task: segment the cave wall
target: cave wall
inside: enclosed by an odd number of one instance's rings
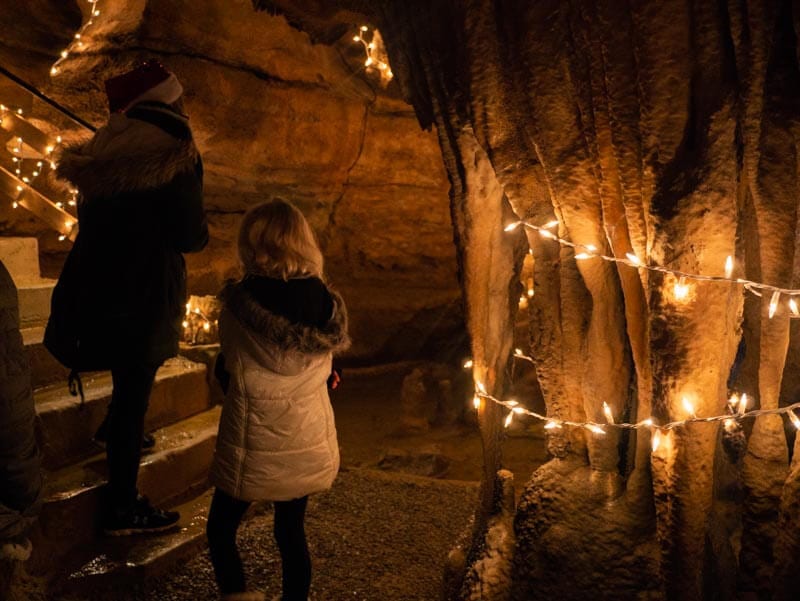
[[[50,65],[81,24],[80,8],[73,2],[37,0],[4,8],[0,16],[0,62],[92,122],[100,125],[106,117],[102,81],[140,59],[155,57],[175,71],[185,88],[186,107],[205,166],[205,196],[212,238],[205,252],[187,257],[191,293],[216,294],[224,280],[237,274],[235,239],[241,213],[254,203],[277,196],[292,200],[307,214],[323,245],[329,279],[346,297],[351,312],[354,361],[461,356],[464,337],[447,196],[448,184],[435,133],[422,131],[410,106],[401,99],[395,82],[383,87],[375,74],[364,71],[364,49],[351,40],[361,22],[357,18],[328,28],[323,42],[291,26],[283,15],[254,11],[250,2],[221,0],[198,4],[187,0],[163,2],[103,0],[100,16],[84,38],[88,47],[70,55],[55,78],[48,75]],[[0,230],[5,235],[37,235],[50,276],[57,273],[66,247],[31,216],[0,206]]]
[[[471,0],[466,2],[382,2],[376,10],[392,66],[423,124],[436,126],[453,187],[452,201],[477,386],[502,399],[506,384],[503,369],[520,287],[496,275],[519,267],[518,255],[508,250],[510,242],[480,232],[501,230],[510,220],[500,209],[508,201],[516,216],[540,225],[556,218],[558,236],[618,258],[633,252],[641,261],[691,273],[722,275],[727,255],[735,258],[734,275],[790,289],[798,285],[797,219],[798,11],[793,2],[628,2]],[[788,577],[797,567],[797,452],[790,457],[784,419],[765,415],[724,431],[717,424],[695,423],[664,431],[658,449],[651,451],[652,430],[592,432],[585,428],[562,428],[547,433],[553,460],[534,473],[522,493],[514,522],[515,552],[511,582],[473,576],[490,551],[488,525],[500,480],[488,475],[463,583],[449,591],[451,599],[513,598],[624,599],[798,598],[798,585]],[[675,297],[673,277],[599,259],[575,261],[575,251],[520,227],[508,236],[533,250],[536,294],[529,305],[531,329],[526,348],[533,356],[550,417],[604,423],[604,401],[619,421],[636,422],[652,416],[657,425],[690,417],[682,398],[690,399],[698,416],[724,415],[731,391],[747,392],[757,407],[770,410],[796,401],[797,339],[792,337],[786,294],[773,318],[768,317],[771,292],[757,296],[732,283],[690,282],[689,303]],[[487,475],[503,465],[498,421],[507,414],[485,398],[479,409],[486,445]],[[491,180],[481,153],[487,156],[503,194],[483,183]]]

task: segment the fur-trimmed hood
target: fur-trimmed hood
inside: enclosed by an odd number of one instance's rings
[[[126,192],[153,189],[169,183],[177,174],[194,169],[199,157],[198,152],[192,139],[182,140],[174,137],[156,125],[121,114],[112,114],[107,125],[99,129],[91,139],[66,147],[61,154],[55,176],[72,183],[85,198],[107,198]]]
[[[222,291],[220,296],[226,309],[249,331],[260,339],[282,352],[297,352],[310,355],[341,352],[350,347],[350,339],[348,333],[348,317],[343,298],[336,292],[329,289],[334,304],[333,315],[324,328],[320,329],[312,326],[292,323],[288,320],[265,309],[240,282],[229,282]]]

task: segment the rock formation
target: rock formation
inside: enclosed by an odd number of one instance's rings
[[[597,258],[575,261],[576,250],[521,227],[505,235],[504,226],[523,217],[538,225],[557,219],[559,237],[606,255],[691,273],[723,276],[727,257],[735,257],[733,276],[793,289],[798,285],[797,219],[798,9],[790,2],[510,2],[499,0],[365,3],[341,0],[339,11],[366,10],[383,35],[392,68],[424,127],[435,126],[452,186],[451,203],[478,388],[503,398],[525,250],[533,248],[535,295],[530,302],[530,347],[550,417],[604,423],[603,402],[617,419],[635,423],[651,417],[656,424],[724,413],[730,392],[747,392],[763,410],[797,401],[796,348],[787,296],[751,294],[735,283],[682,281],[670,275]],[[515,517],[515,544],[509,598],[626,599],[797,598],[799,588],[789,577],[797,569],[797,453],[790,455],[780,416],[743,420],[747,451],[739,462],[729,432],[724,446],[718,423],[693,423],[669,429],[606,430],[606,435],[575,427],[551,430],[549,445],[554,459],[534,473],[524,490]],[[453,599],[480,599],[488,582],[475,577],[486,560],[493,521],[506,479],[499,478],[503,410],[484,396],[478,409],[485,445],[484,489],[460,586],[447,576]],[[285,12],[301,23],[319,7],[311,2],[257,2]]]
[[[435,135],[420,128],[410,106],[400,99],[396,83],[384,88],[376,74],[364,72],[364,49],[351,40],[361,22],[340,26],[320,44],[287,23],[286,17],[255,11],[247,0],[205,2],[202,6],[188,0],[164,2],[104,0],[98,5],[100,15],[82,37],[86,47],[71,53],[51,78],[49,68],[81,25],[86,2],[36,0],[4,7],[0,14],[2,64],[37,86],[94,124],[104,123],[106,112],[102,81],[144,57],[156,57],[176,72],[186,89],[186,105],[205,164],[206,196],[212,239],[207,251],[188,258],[191,293],[215,295],[224,279],[237,274],[235,239],[241,213],[254,203],[277,196],[293,200],[308,215],[323,244],[329,278],[347,299],[353,321],[353,359],[387,360],[463,353],[463,322],[446,194],[448,185]],[[67,246],[23,210],[13,211],[4,203],[0,210],[0,227],[5,235],[37,235],[50,263],[50,275],[56,277]],[[20,102],[11,86],[0,85],[0,102]]]

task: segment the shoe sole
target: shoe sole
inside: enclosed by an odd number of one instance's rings
[[[118,529],[112,530],[104,529],[104,533],[109,536],[127,536],[140,534],[159,533],[172,529],[178,526],[177,522],[171,524],[159,527],[139,528]]]

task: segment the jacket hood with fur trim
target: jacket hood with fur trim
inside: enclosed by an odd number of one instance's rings
[[[343,298],[336,292],[329,289],[334,305],[333,315],[324,328],[320,329],[312,326],[292,323],[284,317],[275,314],[262,307],[254,297],[239,283],[230,282],[226,285],[220,295],[225,306],[237,320],[253,334],[282,352],[296,352],[308,354],[339,353],[349,348],[351,342],[348,333],[348,317]]]
[[[72,183],[85,198],[107,198],[123,193],[157,188],[168,183],[177,175],[195,168],[199,155],[193,141],[175,138],[156,125],[121,114],[112,114],[107,124],[98,130],[91,139],[67,147],[62,151],[55,176]]]

